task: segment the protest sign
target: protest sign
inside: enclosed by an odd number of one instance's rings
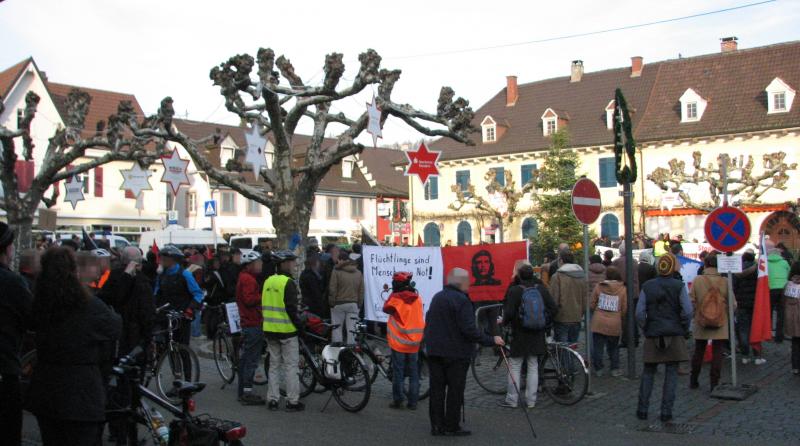
[[[699,268],[703,265],[703,263],[693,259],[687,257],[681,256],[676,256],[680,264],[680,273],[683,281],[689,289],[690,291],[695,278],[697,277]]]
[[[453,268],[459,267],[468,271],[470,275],[470,287],[469,294],[472,301],[495,301],[502,300],[510,283],[514,267],[517,260],[528,260],[528,241],[508,243],[467,246],[449,247],[442,248],[442,253],[445,274]]]
[[[391,292],[392,275],[397,271],[412,272],[416,288],[423,300],[423,309],[427,313],[432,296],[443,289],[443,273],[441,248],[436,247],[401,247],[363,246],[364,271],[365,313],[366,320],[386,322],[388,317],[382,310],[384,304]]]
[[[229,327],[230,333],[233,334],[241,332],[241,324],[239,311],[236,303],[226,303],[225,306]]]

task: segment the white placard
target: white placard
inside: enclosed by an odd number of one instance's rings
[[[742,255],[733,255],[729,256],[723,255],[717,255],[717,269],[719,273],[742,273]]]
[[[391,216],[391,210],[392,204],[390,203],[377,203],[377,216],[380,217],[387,217]]]
[[[791,298],[796,299],[800,298],[800,285],[790,281],[787,284],[784,291],[784,296]]]
[[[437,247],[397,247],[363,246],[365,301],[365,315],[367,320],[383,322],[387,321],[388,317],[382,310],[383,306],[391,291],[391,283],[392,275],[398,271],[412,272],[416,288],[423,300],[423,310],[427,313],[432,296],[443,289],[443,267],[441,249]],[[389,291],[384,291],[384,286],[388,287]]]
[[[598,295],[598,302],[597,309],[612,312],[619,312],[619,296],[615,295],[611,295],[603,293]]]
[[[240,317],[238,307],[236,303],[226,303],[225,306],[229,326],[230,334],[240,333],[241,329]]]

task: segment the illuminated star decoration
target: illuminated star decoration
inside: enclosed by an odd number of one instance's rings
[[[143,190],[153,190],[149,182],[149,177],[153,174],[147,169],[143,169],[138,163],[134,162],[132,167],[128,169],[119,170],[123,177],[123,182],[120,189],[130,191],[133,196],[138,198]]]
[[[71,204],[74,211],[76,207],[77,202],[86,200],[83,193],[84,180],[79,180],[75,174],[65,183],[65,188],[66,192],[64,201],[72,203]]]
[[[160,182],[169,183],[170,186],[174,195],[176,195],[181,185],[188,185],[190,184],[187,173],[189,161],[181,158],[176,148],[169,156],[162,156],[162,160],[164,167],[164,172]]]
[[[405,175],[417,175],[423,184],[427,183],[429,176],[439,176],[437,163],[441,153],[440,151],[429,151],[424,143],[420,143],[419,149],[415,152],[407,151],[405,153],[409,162],[406,170]]]
[[[377,139],[382,137],[381,122],[380,124],[381,116],[381,112],[376,103],[374,95],[371,102],[372,103],[367,103],[367,110],[368,118],[367,133],[371,133],[373,140],[373,146],[377,148]]]
[[[259,133],[258,124],[254,122],[251,127],[250,131],[245,134],[247,145],[247,149],[245,162],[252,165],[254,176],[258,179],[261,169],[267,166],[265,155],[265,151],[267,140]]]

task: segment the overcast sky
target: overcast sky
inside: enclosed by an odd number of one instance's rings
[[[177,113],[196,119],[236,124],[238,120],[223,107],[223,100],[208,78],[210,68],[241,52],[255,55],[259,47],[269,47],[291,59],[299,75],[310,84],[320,84],[325,54],[342,51],[349,69],[343,77],[351,80],[358,66],[357,54],[372,47],[384,57],[384,68],[399,68],[404,72],[392,95],[395,102],[412,104],[434,112],[440,86],[448,84],[477,108],[505,86],[505,75],[515,74],[521,83],[569,74],[570,61],[582,58],[587,72],[629,65],[631,55],[643,56],[645,63],[682,56],[686,57],[719,51],[719,37],[738,36],[740,49],[800,39],[800,0],[781,0],[734,11],[624,31],[497,49],[469,52],[454,51],[542,39],[668,19],[749,4],[760,0],[703,0],[527,1],[407,0],[400,2],[331,0],[275,1],[84,0],[6,0],[0,3],[0,70],[32,55],[51,81],[136,94],[146,113],[155,112],[162,97],[173,96]],[[414,139],[420,136],[400,122],[390,119],[384,129],[384,143]],[[364,110],[364,104],[372,95],[371,89],[355,99],[347,99],[334,107],[354,115]],[[433,52],[452,52],[446,55],[424,56]]]

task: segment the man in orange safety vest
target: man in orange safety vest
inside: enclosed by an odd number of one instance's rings
[[[393,401],[389,407],[400,410],[403,406],[406,364],[409,364],[408,370],[409,386],[408,399],[406,407],[411,410],[416,410],[419,397],[420,380],[419,373],[419,360],[418,355],[424,332],[425,323],[422,300],[414,288],[414,284],[411,280],[413,276],[411,272],[396,272],[392,278],[392,292],[383,308],[383,312],[389,315],[387,326],[387,340],[392,352],[392,363],[393,377],[392,381],[393,395]]]

